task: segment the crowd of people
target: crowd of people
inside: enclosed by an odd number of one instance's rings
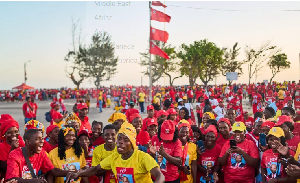
[[[42,94],[26,91],[21,92],[26,94],[24,99],[23,110],[25,121],[23,138],[19,133],[19,124],[10,114],[1,114],[0,123],[0,133],[1,137],[0,150],[0,171],[2,180],[10,183],[45,182],[52,183],[87,182],[100,183],[138,183],[142,182],[171,183],[255,183],[297,182],[300,177],[300,111],[297,111],[300,94],[300,83],[290,82],[278,83],[274,82],[245,85],[193,86],[167,87],[156,86],[152,88],[152,101],[149,97],[149,88],[142,86],[138,87],[126,86],[74,91],[75,102],[72,112],[66,112],[62,101],[71,97],[67,94],[73,94],[73,90],[69,89],[54,90],[51,94],[51,109],[44,119],[51,123],[45,130],[44,124],[36,119],[37,107],[35,99],[45,100]],[[100,119],[96,121],[90,122],[88,117],[91,98],[96,98],[100,113],[114,103],[112,107],[114,111],[109,119]],[[144,118],[140,115],[144,113],[148,115]],[[105,126],[103,122],[111,123]],[[40,90],[45,92],[53,90]],[[147,102],[151,103],[145,106]]]

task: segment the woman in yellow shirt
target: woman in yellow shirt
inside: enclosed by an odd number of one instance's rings
[[[86,164],[86,162],[83,150],[80,146],[78,141],[76,138],[76,133],[73,127],[65,126],[59,131],[58,140],[58,147],[52,150],[49,154],[49,158],[54,166],[56,168],[63,169],[61,170],[77,171],[83,168],[85,168]],[[66,177],[58,177],[55,179],[55,183],[63,183],[66,181]],[[81,179],[82,178],[80,178],[76,179],[70,180],[70,182],[75,183],[80,183]],[[84,183],[88,183],[88,178],[84,176],[83,181]]]
[[[126,180],[126,181],[140,183],[152,183],[151,175],[156,178],[155,183],[161,183],[165,182],[165,177],[161,172],[155,160],[148,154],[138,150],[136,144],[136,133],[135,129],[132,125],[125,121],[118,133],[117,138],[117,152],[115,152],[106,158],[99,164],[96,166],[80,172],[74,173],[69,173],[67,177],[71,179],[75,179],[79,177],[87,177],[95,175],[100,174],[107,170],[112,170],[118,182]]]

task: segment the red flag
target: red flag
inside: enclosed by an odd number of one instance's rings
[[[167,22],[169,23],[171,18],[170,16],[161,12],[151,8],[151,20],[155,20],[161,22]]]
[[[161,41],[163,42],[167,42],[168,38],[169,38],[169,34],[165,31],[164,31],[150,27],[150,39],[153,40]]]
[[[155,6],[163,6],[164,8],[168,7],[166,6],[162,3],[159,1],[152,1],[152,5]]]
[[[168,55],[163,51],[156,45],[152,42],[151,43],[150,50],[150,54],[158,55],[159,56],[166,59],[169,59]]]

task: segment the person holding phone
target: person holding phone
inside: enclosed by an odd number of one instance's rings
[[[281,163],[280,158],[288,157],[295,154],[293,151],[289,150],[285,143],[286,143],[284,131],[279,127],[273,127],[268,134],[266,140],[268,144],[269,148],[269,149],[264,152],[261,161],[261,172],[263,176],[262,177],[263,183],[269,182],[267,183],[287,182],[291,182],[292,180],[291,178],[287,177],[287,175],[284,168],[285,168],[283,163]],[[288,151],[287,155],[286,151]]]
[[[179,140],[181,141],[182,145],[183,153],[182,160],[182,164],[179,168],[180,172],[180,183],[195,183],[197,179],[196,180],[197,168],[197,148],[196,144],[192,143],[189,136],[191,127],[190,126],[188,122],[184,123],[180,123],[178,126],[179,132]]]
[[[197,183],[198,183],[200,179],[200,182],[203,182],[210,181],[208,180],[217,182],[219,179],[218,172],[220,167],[218,164],[218,158],[222,148],[221,147],[220,145],[216,144],[216,140],[218,135],[216,127],[214,125],[210,125],[205,131],[204,136],[205,140],[204,143],[204,147],[197,147],[199,148],[197,151],[198,155],[197,164]]]
[[[259,153],[256,145],[253,141],[245,139],[246,127],[243,122],[237,122],[232,125],[233,136],[233,140],[230,140],[230,142],[226,142],[222,148],[218,161],[221,166],[223,166],[224,172],[224,181],[227,183],[243,182],[246,183],[253,183],[255,179],[255,170],[259,163]],[[244,166],[239,166],[242,165]]]

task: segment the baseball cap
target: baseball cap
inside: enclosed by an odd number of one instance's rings
[[[178,103],[183,101],[183,99],[178,99]]]
[[[162,110],[158,111],[157,117],[158,116],[164,115],[167,116],[169,115],[165,110]]]
[[[147,107],[147,111],[152,110],[154,110],[154,107],[152,105],[148,105]]]
[[[163,122],[161,126],[161,132],[160,136],[162,140],[173,140],[175,130],[175,126],[172,121],[168,120],[167,120]]]
[[[244,123],[242,122],[235,122],[232,126],[232,131],[246,131],[246,127]]]
[[[283,136],[284,138],[285,136],[284,131],[279,127],[273,127],[269,132],[267,136],[272,135],[279,138]]]
[[[84,134],[88,136],[90,135],[87,129],[82,129],[82,131],[81,129],[77,135],[78,137],[83,134]]]
[[[283,115],[281,116],[279,116],[277,120],[277,124],[276,122],[275,127],[281,126],[284,122],[292,122],[293,121],[289,116]]]
[[[147,127],[153,125],[159,126],[158,125],[157,120],[155,118],[151,118],[153,119],[150,119],[146,121],[146,125]]]
[[[51,108],[53,108],[58,105],[60,104],[57,102],[53,102],[50,104]]]
[[[276,91],[273,95],[274,97],[278,96],[278,93]]]
[[[77,103],[77,109],[79,110],[87,108],[85,109],[89,108],[88,107],[86,103],[79,103],[78,105]]]
[[[264,123],[263,121],[262,127],[268,126],[266,127],[273,128],[275,124],[275,123],[270,121],[265,121]]]
[[[173,108],[171,108],[167,110],[167,113],[170,114],[177,114],[176,110]]]
[[[183,96],[183,99],[187,99],[187,96]]]

